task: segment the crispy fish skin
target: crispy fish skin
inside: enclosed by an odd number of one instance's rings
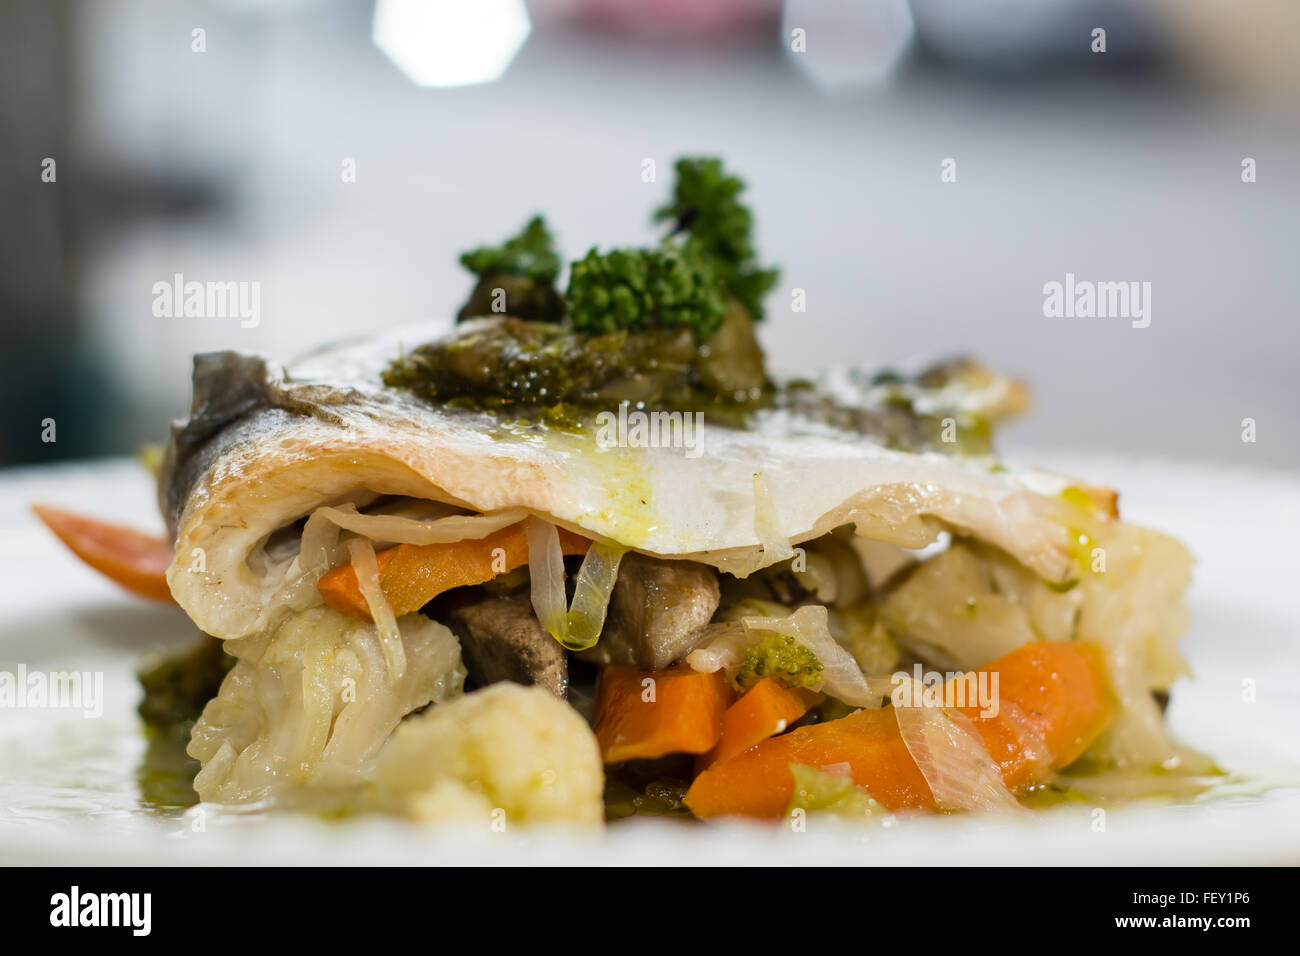
[[[196,362],[194,412],[188,423],[176,425],[160,476],[160,503],[176,538],[177,559],[167,575],[173,594],[203,631],[228,640],[257,633],[273,623],[288,564],[259,554],[270,534],[325,505],[370,493],[432,498],[483,512],[519,507],[589,537],[611,540],[652,556],[689,559],[743,575],[777,558],[763,555],[853,522],[863,535],[908,547],[923,547],[946,529],[994,543],[1050,582],[1069,581],[1075,567],[1061,493],[1074,483],[1045,473],[992,467],[991,460],[889,450],[864,437],[797,420],[780,411],[762,415],[750,431],[701,425],[702,455],[679,447],[598,447],[592,436],[518,427],[472,410],[435,407],[382,385],[379,376],[392,358],[449,330],[444,322],[404,328],[358,344],[329,349],[288,367],[231,352],[200,356]],[[756,489],[759,476],[775,511],[769,514]]]

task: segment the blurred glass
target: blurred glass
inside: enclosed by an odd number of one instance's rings
[[[372,38],[376,45],[413,82],[420,86],[445,87],[489,82],[499,79],[519,52],[532,27],[523,0],[474,0],[473,4],[452,0],[376,0]]]
[[[782,23],[783,34],[791,60],[817,83],[829,89],[874,83],[886,79],[908,51],[914,35],[914,24],[908,0],[787,0]]]

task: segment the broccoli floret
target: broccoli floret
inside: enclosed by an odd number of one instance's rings
[[[462,265],[479,277],[477,284],[458,314],[458,321],[483,315],[506,314],[530,320],[557,322],[563,318],[564,304],[554,286],[562,262],[554,247],[554,240],[542,217],[538,216],[530,220],[520,233],[497,246],[486,246],[464,253],[460,258]]]
[[[689,328],[700,342],[710,337],[721,326],[726,308],[726,295],[709,259],[696,243],[668,243],[652,249],[618,249],[603,253],[594,248],[584,258],[573,263],[567,293],[569,318],[575,330],[585,335],[652,327]]]
[[[714,157],[679,158],[675,166],[677,177],[673,200],[655,211],[655,220],[675,222],[674,234],[687,233],[714,262],[715,271],[733,297],[739,301],[756,320],[763,317],[762,297],[776,285],[779,270],[761,268],[755,263],[756,254],[751,238],[753,222],[751,211],[737,199],[745,187],[743,181],[725,171],[720,160]]]
[[[542,216],[534,216],[519,234],[506,240],[500,246],[485,246],[461,254],[460,261],[465,268],[481,277],[491,274],[517,276],[549,284],[554,283],[560,271],[561,261],[554,248],[554,240]]]
[[[806,647],[795,640],[792,636],[784,634],[769,634],[750,648],[736,676],[736,683],[743,688],[751,687],[765,677],[772,677],[791,687],[816,687],[821,685],[823,667],[822,662]]]

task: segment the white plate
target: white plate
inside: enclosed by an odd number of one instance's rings
[[[104,682],[103,715],[93,719],[73,710],[0,708],[0,863],[293,863],[334,865],[364,863],[711,864],[734,863],[868,863],[874,866],[916,863],[1251,864],[1300,862],[1300,650],[1296,608],[1300,579],[1291,551],[1300,515],[1300,481],[1292,476],[1227,470],[1185,463],[1081,459],[1041,453],[1022,457],[1119,488],[1126,518],[1170,531],[1188,543],[1200,560],[1190,600],[1193,623],[1184,645],[1197,676],[1176,685],[1169,715],[1177,735],[1253,784],[1190,805],[1110,810],[1102,830],[1088,807],[1055,809],[1026,822],[989,822],[971,818],[918,819],[879,832],[846,831],[811,822],[807,833],[753,826],[692,827],[647,819],[617,826],[599,836],[552,831],[478,833],[420,830],[402,823],[375,819],[336,824],[289,817],[239,817],[142,810],[136,774],[145,748],[135,710],[140,694],[133,674],[143,651],[189,640],[193,630],[179,611],[136,601],[75,560],[29,514],[31,501],[47,502],[145,527],[159,527],[150,483],[137,465],[124,461],[12,471],[0,477],[0,669],[101,671]]]

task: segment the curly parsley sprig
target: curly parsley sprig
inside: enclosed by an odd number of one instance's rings
[[[723,324],[729,299],[738,301],[753,319],[762,317],[761,300],[777,281],[777,270],[759,268],[751,239],[752,215],[738,199],[745,183],[726,172],[718,158],[699,157],[678,159],[673,201],[655,211],[656,221],[672,220],[676,226],[658,247],[640,249],[591,250],[585,257],[572,263],[568,288],[562,297],[554,286],[562,265],[551,234],[541,216],[532,218],[520,233],[495,246],[479,247],[460,256],[461,263],[479,278],[475,289],[458,316],[462,319],[501,312],[527,320],[568,321],[575,332],[591,335],[650,328],[689,328],[700,343],[712,337]]]
[[[733,297],[740,301],[755,319],[763,318],[762,298],[776,285],[780,270],[758,267],[752,239],[753,218],[749,208],[740,202],[739,197],[746,187],[743,181],[727,172],[719,159],[710,157],[683,157],[675,163],[677,177],[672,201],[656,210],[654,216],[656,222],[672,221],[675,225],[673,235],[686,234],[712,258],[715,271]]]
[[[471,272],[481,277],[496,274],[522,277],[545,283],[554,283],[560,271],[562,261],[555,249],[554,239],[542,216],[534,216],[517,235],[496,246],[485,246],[463,253],[460,257],[461,264]]]

